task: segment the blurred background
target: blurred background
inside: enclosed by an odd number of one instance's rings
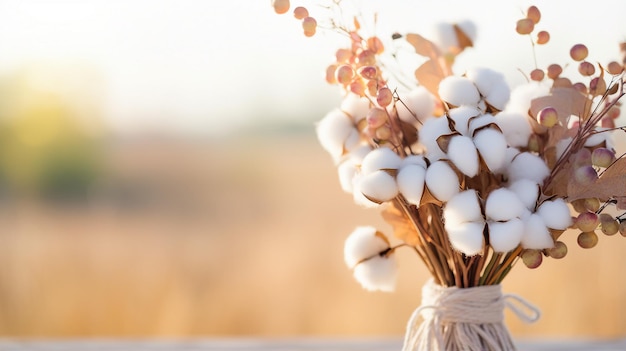
[[[340,189],[333,164],[315,140],[313,123],[340,101],[338,89],[326,85],[322,75],[343,38],[320,31],[314,38],[304,38],[298,22],[289,15],[275,15],[268,0],[217,1],[169,0],[1,0],[0,5],[0,337],[31,337],[358,336],[400,336],[413,309],[419,305],[421,287],[429,275],[412,253],[399,250],[400,278],[397,293],[369,293],[360,288],[343,262],[343,241],[356,225],[372,225],[391,233],[377,211],[359,208]],[[519,294],[543,309],[543,319],[528,327],[507,313],[507,322],[515,337],[626,337],[626,240],[620,236],[602,237],[597,247],[587,251],[577,248],[573,232],[566,238],[571,253],[562,261],[548,260],[535,272],[519,265],[504,283],[504,291]],[[459,72],[468,65],[486,65],[503,72],[513,85],[535,66],[529,40],[514,33],[515,22],[532,2],[442,1],[419,5],[409,1],[356,1],[366,14],[378,10],[380,33],[429,31],[435,20],[448,21],[469,18],[478,23],[478,41],[457,63]],[[618,43],[626,38],[626,29],[622,26],[626,5],[623,1],[598,0],[584,6],[563,1],[535,2],[544,13],[540,28],[551,31],[553,44],[536,49],[539,66],[567,61],[569,47],[579,41],[588,45],[591,57],[602,63],[619,58]]]

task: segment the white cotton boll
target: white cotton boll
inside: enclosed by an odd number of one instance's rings
[[[447,156],[462,173],[470,177],[473,177],[478,174],[479,166],[478,153],[472,139],[466,136],[458,135],[451,138],[448,145],[448,151]]]
[[[360,165],[365,157],[366,156],[374,149],[368,144],[359,144],[359,145],[351,150],[350,149],[349,156],[348,154],[350,160],[352,160],[355,164]]]
[[[353,119],[354,123],[358,122],[366,117],[371,107],[370,102],[367,98],[359,96],[353,93],[348,93],[342,101],[340,105],[340,109],[350,116]]]
[[[402,100],[395,105],[397,109],[399,118],[405,122],[415,124],[418,120],[423,121],[432,116],[435,108],[435,100],[432,94],[425,88],[422,85],[407,94],[399,97]]]
[[[506,82],[503,81],[496,84],[493,89],[489,94],[485,96],[485,100],[492,106],[497,109],[501,111],[505,108],[510,98],[510,88]]]
[[[383,170],[379,170],[368,174],[364,174],[359,183],[359,190],[364,196],[372,201],[380,203],[389,201],[398,195],[398,187],[396,181],[393,176]]]
[[[516,194],[511,190],[504,188],[499,188],[488,194],[485,205],[485,214],[488,219],[495,221],[507,221],[511,219],[521,217],[525,210],[525,206]]]
[[[357,164],[351,160],[347,160],[338,165],[337,169],[341,188],[344,192],[352,194],[353,190],[353,180],[355,176],[358,172],[359,168]]]
[[[511,112],[515,112],[527,115],[530,108],[531,101],[537,97],[549,95],[550,91],[550,87],[549,85],[536,82],[531,82],[526,84],[520,85],[511,91],[509,101],[504,110]]]
[[[484,222],[465,222],[449,228],[445,227],[452,247],[468,256],[472,256],[480,253],[483,249],[484,239],[483,232],[485,224]]]
[[[496,124],[500,127],[509,145],[515,147],[526,147],[528,144],[528,139],[532,133],[532,129],[528,115],[517,112],[511,112],[507,110],[499,113],[495,116],[496,120]]]
[[[460,184],[459,179],[456,173],[447,162],[441,161],[436,161],[429,166],[426,172],[425,182],[433,196],[439,200],[445,202],[449,200],[453,196],[459,192]]]
[[[584,146],[588,147],[592,147],[597,146],[603,143],[608,140],[611,134],[610,132],[606,132],[607,128],[595,128],[595,133],[591,134],[589,138],[586,139]]]
[[[397,169],[400,167],[402,160],[394,151],[389,148],[385,147],[379,147],[369,152],[363,159],[361,166],[362,173],[366,175],[378,170],[385,169]]]
[[[460,76],[449,76],[440,81],[438,92],[441,99],[449,104],[453,106],[460,106],[465,105],[476,106],[480,100],[480,96],[476,87],[470,79]]]
[[[479,116],[481,112],[479,109],[473,106],[464,105],[450,109],[448,113],[449,117],[454,121],[456,131],[457,131],[463,135],[468,135],[469,127],[469,121],[471,118]]]
[[[352,180],[352,188],[353,200],[356,204],[365,208],[375,208],[380,206],[380,203],[373,202],[369,199],[362,193],[360,189],[361,187],[361,183],[363,176],[361,172],[357,172],[354,176]]]
[[[355,228],[351,234],[347,238],[344,244],[344,260],[348,268],[352,269],[362,260],[378,255],[390,248],[388,241],[372,226],[360,226]]]
[[[410,155],[402,159],[401,168],[406,166],[409,165],[418,165],[426,169],[427,165],[426,161],[422,155]]]
[[[541,204],[537,210],[537,214],[541,217],[548,228],[563,230],[567,229],[572,223],[572,219],[568,205],[563,199],[559,198],[551,201],[546,201]]]
[[[484,114],[472,119],[469,122],[469,135],[473,135],[476,130],[480,128],[493,123],[496,124],[496,122],[495,117],[491,114]]]
[[[554,247],[554,241],[548,229],[541,216],[534,213],[523,218],[524,224],[524,234],[521,241],[522,247],[526,249],[537,249],[539,250]]]
[[[508,185],[508,189],[514,192],[522,202],[528,210],[534,210],[539,194],[539,185],[535,182],[531,180],[525,179],[520,179]]]
[[[373,291],[394,292],[396,284],[398,267],[394,255],[392,254],[387,257],[377,256],[370,259],[359,264],[354,268],[353,273],[354,277],[361,285],[365,289],[369,291]]]
[[[437,142],[437,140],[440,136],[452,133],[449,127],[447,118],[443,117],[439,117],[437,118],[431,118],[425,121],[418,133],[419,141],[426,149],[426,155],[429,159],[434,160],[445,158],[445,153],[440,148]]]
[[[489,241],[495,252],[505,253],[514,250],[520,243],[524,234],[524,224],[522,220],[518,218],[515,218],[508,221],[502,222],[494,222],[492,221],[488,222],[489,234]]]
[[[481,94],[481,95],[486,96],[490,94],[493,90],[494,86],[504,81],[504,77],[501,73],[486,67],[477,67],[469,70],[465,73],[466,77],[473,81],[476,86]]]
[[[513,182],[520,179],[528,179],[542,185],[544,179],[550,174],[550,171],[544,160],[537,156],[528,152],[524,152],[519,154],[513,159],[508,168],[508,176],[510,181]]]
[[[343,147],[344,153],[349,153],[353,150],[362,145],[361,140],[361,136],[359,132],[356,128],[353,128],[353,129],[344,142],[344,146]]]
[[[399,192],[402,194],[408,203],[418,206],[420,205],[422,195],[424,190],[426,169],[420,165],[414,164],[410,164],[402,166],[397,175],[396,180]]]
[[[453,196],[445,205],[443,209],[443,216],[446,228],[452,228],[464,222],[479,222],[484,221],[477,193],[475,190],[471,189],[459,193]]]
[[[353,138],[356,129],[350,117],[343,112],[337,109],[335,109],[326,114],[316,125],[316,133],[321,146],[331,155],[335,162],[339,161],[344,153],[345,150],[344,145],[349,138]]]
[[[503,134],[497,130],[489,128],[477,132],[474,136],[473,142],[488,168],[493,171],[497,170],[503,167],[506,157],[507,143]]]

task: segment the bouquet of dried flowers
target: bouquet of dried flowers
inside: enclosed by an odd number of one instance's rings
[[[369,290],[393,291],[396,275],[395,251],[401,247],[413,250],[433,276],[424,287],[422,304],[408,323],[405,350],[507,350],[515,348],[502,321],[502,310],[515,296],[502,296],[498,286],[519,260],[530,268],[537,268],[545,257],[561,259],[569,249],[559,238],[568,229],[579,231],[578,244],[583,248],[593,248],[598,241],[598,233],[626,235],[626,201],[626,158],[615,150],[614,137],[622,137],[626,127],[616,125],[624,92],[626,43],[620,46],[622,61],[594,64],[588,61],[588,48],[580,43],[570,49],[571,62],[536,68],[526,74],[527,83],[510,90],[503,74],[484,66],[454,73],[454,60],[475,42],[476,28],[472,22],[441,24],[432,40],[415,33],[393,33],[389,39],[395,49],[390,53],[381,37],[365,34],[358,16],[345,20],[341,0],[332,0],[323,5],[326,16],[319,24],[303,6],[293,8],[293,14],[301,23],[306,36],[314,36],[319,26],[345,35],[346,47],[336,50],[336,60],[326,70],[326,82],[341,86],[345,94],[340,106],[323,117],[315,127],[320,143],[336,164],[342,189],[353,196],[358,205],[381,208],[384,219],[391,224],[401,244],[392,246],[389,239],[374,227],[357,227],[345,242],[345,260],[362,286]],[[550,44],[550,33],[534,29],[542,18],[539,9],[532,5],[510,30],[529,37],[533,46]],[[415,66],[407,76],[391,65],[398,49],[413,50]],[[274,10],[280,14],[290,11],[289,0],[273,0]],[[577,77],[563,76],[564,66],[578,65]]]

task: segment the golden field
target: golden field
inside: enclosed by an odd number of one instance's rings
[[[0,335],[15,337],[175,337],[208,336],[402,336],[406,321],[420,302],[420,288],[429,276],[417,257],[408,250],[399,250],[400,280],[395,294],[372,293],[362,290],[343,263],[343,240],[356,225],[375,225],[385,232],[391,232],[376,210],[365,210],[354,205],[349,195],[341,192],[332,162],[310,133],[260,137],[244,137],[202,142],[171,140],[148,140],[117,144],[106,149],[105,164],[112,181],[102,183],[87,204],[48,205],[29,201],[5,201],[0,209]],[[503,292],[521,295],[542,309],[542,319],[534,325],[524,325],[507,311],[507,322],[515,338],[574,337],[626,337],[626,238],[601,236],[598,246],[588,251],[575,246],[576,233],[567,233],[570,252],[564,260],[546,260],[538,270],[530,270],[519,264],[503,284]]]

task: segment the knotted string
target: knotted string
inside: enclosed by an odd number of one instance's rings
[[[434,350],[445,351],[461,350],[465,351],[502,350],[516,350],[504,322],[504,308],[508,307],[523,321],[530,323],[538,320],[541,312],[534,306],[518,295],[510,294],[503,295],[500,285],[483,286],[470,288],[444,287],[438,285],[431,279],[424,285],[422,293],[422,304],[413,313],[408,323],[404,343],[403,351],[430,351]],[[420,315],[424,320],[418,327],[417,323]]]

